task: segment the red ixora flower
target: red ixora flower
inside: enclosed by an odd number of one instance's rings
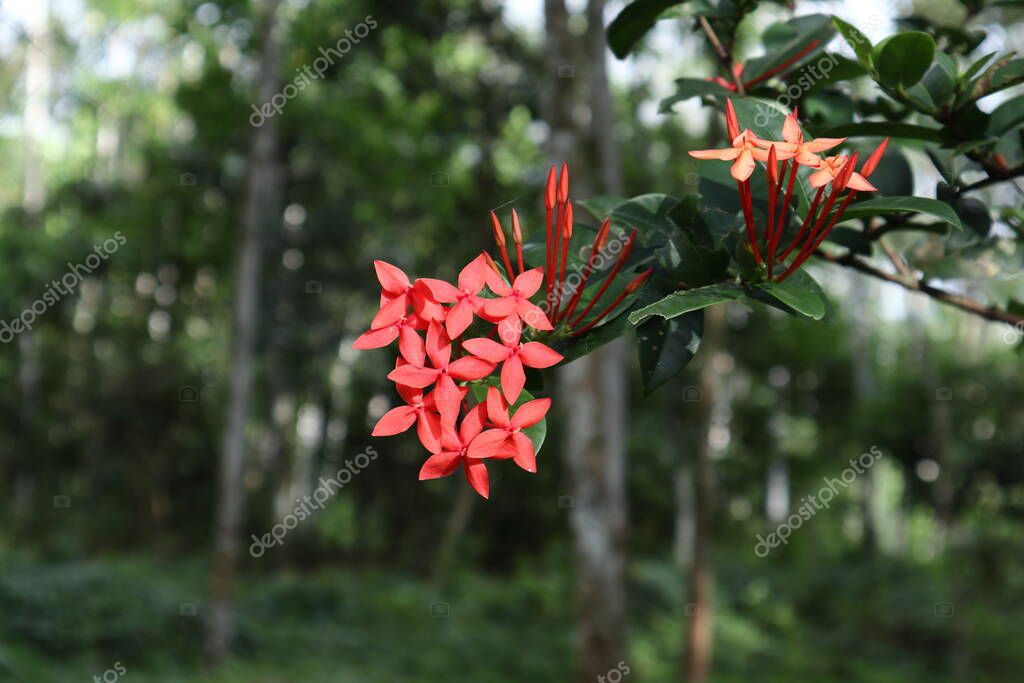
[[[532,440],[522,431],[539,423],[545,416],[551,405],[551,399],[536,399],[525,403],[510,417],[507,405],[496,388],[489,387],[486,402],[488,416],[494,428],[483,432],[471,442],[467,451],[468,457],[478,459],[512,457],[515,463],[525,470],[532,473],[536,473],[536,455]]]
[[[441,438],[441,449],[433,454],[422,466],[419,475],[420,481],[444,477],[453,473],[461,462],[463,466],[465,477],[474,490],[485,499],[489,497],[489,479],[485,463],[480,459],[469,458],[467,454],[470,446],[483,430],[486,418],[486,406],[482,402],[469,410],[457,430],[452,426],[445,428]]]
[[[524,366],[539,369],[547,368],[555,365],[563,360],[563,356],[546,345],[535,341],[524,343],[520,342],[521,325],[517,322],[509,327],[518,328],[513,334],[501,333],[502,343],[486,338],[467,339],[464,343],[464,348],[472,354],[492,364],[503,364],[500,376],[502,392],[508,401],[514,403],[519,397],[525,385],[525,375]]]
[[[758,265],[765,264],[767,280],[783,281],[805,262],[828,235],[859,191],[873,191],[877,189],[866,180],[877,168],[888,142],[888,137],[874,150],[860,171],[856,171],[858,153],[821,158],[818,153],[832,148],[846,140],[826,138],[806,140],[794,113],[787,116],[783,125],[783,141],[763,140],[747,131],[739,135],[739,123],[731,101],[726,99],[726,121],[733,147],[722,150],[691,150],[690,155],[700,159],[733,160],[732,174],[737,180],[741,206],[751,249]],[[792,242],[780,252],[780,241],[787,224],[787,217],[797,173],[800,166],[811,169],[809,184],[818,190]],[[763,242],[759,241],[758,233],[755,223],[749,178],[757,166],[754,160],[765,162],[768,191],[768,210]],[[782,268],[786,258],[799,247],[788,267]],[[845,191],[845,196],[837,209],[836,204]],[[782,272],[776,273],[776,260]],[[829,194],[825,198],[825,189],[830,186]],[[766,257],[762,257],[762,243]]]

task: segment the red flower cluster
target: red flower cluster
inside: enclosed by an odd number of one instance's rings
[[[460,271],[457,286],[441,280],[426,278],[412,282],[401,269],[379,260],[373,263],[382,288],[381,305],[370,326],[352,345],[358,349],[382,348],[397,340],[399,353],[394,370],[388,374],[405,404],[390,410],[378,421],[372,433],[377,437],[402,433],[414,425],[420,441],[430,454],[420,471],[420,480],[448,476],[461,464],[468,482],[482,497],[489,497],[486,459],[510,459],[527,471],[536,472],[536,456],[533,444],[523,432],[543,419],[550,407],[550,398],[527,401],[510,416],[508,407],[519,399],[525,383],[524,367],[547,368],[559,363],[564,357],[538,341],[523,341],[523,323],[537,330],[552,330],[552,325],[542,310],[528,300],[540,289],[544,278],[540,268],[524,271],[509,284],[486,254],[481,254]],[[500,392],[490,385],[485,403],[468,405],[469,383],[487,379],[500,363]],[[461,339],[477,320],[483,329],[493,325],[489,336]],[[497,333],[501,342],[490,339]]]
[[[737,181],[749,240],[756,261],[760,266],[766,259],[768,280],[783,281],[808,259],[827,236],[859,191],[873,191],[877,189],[866,180],[877,168],[888,142],[888,137],[871,154],[858,173],[856,169],[858,154],[820,157],[819,153],[841,144],[846,138],[806,140],[797,120],[796,112],[787,116],[784,123],[782,141],[762,140],[748,128],[741,132],[731,100],[727,100],[726,115],[730,147],[724,149],[690,151],[694,158],[732,161],[731,174]],[[799,166],[812,169],[808,182],[817,192],[792,243],[779,253],[780,241],[785,225]],[[768,213],[764,241],[767,258],[763,258],[755,225],[749,178],[757,166],[757,162],[765,162],[768,182]],[[774,270],[776,259],[780,265],[799,244],[797,255],[783,272],[776,276]],[[847,192],[838,208],[832,211],[843,192]],[[825,188],[831,185],[828,196],[824,198]]]

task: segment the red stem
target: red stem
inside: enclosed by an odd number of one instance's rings
[[[809,224],[812,224],[815,219],[815,213],[817,209],[824,191],[824,185],[819,189],[805,217],[800,230],[792,242],[779,258],[780,262],[784,260],[801,240],[807,231]]]
[[[750,194],[749,180],[745,181],[738,181],[738,184],[744,216],[746,224],[748,236],[757,264],[761,264],[762,260],[758,246],[752,211],[752,200]]]
[[[574,319],[570,321],[569,326],[571,328],[575,327],[590,311],[605,292],[625,261],[629,254],[637,232],[635,227],[631,233],[628,241],[621,252],[619,257],[609,274],[595,295],[581,313]]]
[[[766,72],[760,76],[744,84],[744,88],[748,90],[752,87],[768,79],[792,65],[811,51],[820,43],[816,38],[810,42],[805,48],[782,64]]]

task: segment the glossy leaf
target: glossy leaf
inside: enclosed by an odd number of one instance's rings
[[[629,314],[629,321],[635,325],[640,323],[654,316],[659,316],[666,319],[671,319],[692,311],[699,310],[718,303],[743,298],[746,291],[738,284],[730,282],[676,292],[652,304],[643,307]]]
[[[609,25],[607,29],[607,38],[608,44],[614,54],[620,59],[624,58],[634,49],[636,45],[652,28],[666,10],[676,5],[683,4],[684,0],[638,0],[627,5]]]
[[[754,286],[773,297],[800,314],[818,320],[824,317],[827,307],[825,296],[817,282],[803,270],[797,270],[782,282],[763,282]]]
[[[670,320],[658,318],[649,319],[637,327],[638,353],[642,380],[645,394],[649,394],[676,375],[689,363],[699,348],[703,332],[703,311],[695,311]]]
[[[880,43],[873,49],[872,60],[878,72],[880,81],[886,86],[894,88],[900,87],[907,88],[919,82],[928,70],[933,60],[935,52],[935,40],[926,33],[915,31],[908,31],[891,36]]]
[[[842,221],[860,218],[897,213],[912,213],[921,214],[937,218],[960,230],[964,229],[962,223],[950,206],[935,199],[916,197],[881,197],[851,204],[843,215]]]

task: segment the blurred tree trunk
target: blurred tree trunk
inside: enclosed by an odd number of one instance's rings
[[[242,209],[235,288],[233,353],[225,428],[220,465],[220,478],[217,504],[210,609],[206,642],[208,654],[215,663],[221,663],[229,653],[235,632],[233,598],[244,506],[243,479],[247,449],[245,433],[251,407],[258,319],[262,242],[266,226],[280,216],[281,174],[278,158],[278,142],[275,130],[275,119],[270,118],[253,131],[250,145],[244,204]],[[276,30],[280,0],[267,0],[260,39],[261,56],[258,79],[259,102],[267,102],[280,89],[279,58]]]
[[[27,13],[25,23],[26,44],[25,63],[25,101],[23,109],[23,174],[22,203],[27,227],[31,230],[40,230],[46,199],[46,189],[42,146],[49,132],[51,67],[50,60],[49,0],[36,0]],[[18,336],[20,408],[23,437],[31,442],[39,416],[40,402],[40,386],[42,373],[38,340],[34,330],[26,329]],[[30,520],[35,507],[36,483],[32,467],[18,467],[14,486],[14,510],[19,520]]]
[[[874,357],[870,344],[867,304],[875,299],[873,284],[863,281],[853,282],[851,277],[851,286],[860,290],[860,295],[850,297],[850,309],[853,322],[851,333],[851,345],[854,413],[857,417],[859,428],[866,431],[871,423],[871,403],[877,391],[874,363]],[[874,468],[869,468],[860,476],[863,495],[862,499],[863,547],[869,553],[875,553],[878,548],[878,526],[876,518],[878,487]],[[854,453],[853,458],[860,454]]]
[[[579,680],[590,683],[604,676],[624,659],[626,610],[625,572],[626,502],[625,467],[626,400],[628,395],[626,346],[615,342],[564,367],[559,372],[559,392],[568,411],[564,446],[574,501],[569,515],[574,538],[576,596],[578,615],[576,642]],[[590,0],[586,9],[588,31],[582,46],[576,47],[569,29],[569,14],[563,0],[544,0],[547,35],[546,67],[551,83],[545,90],[547,119],[551,127],[550,149],[555,162],[566,160],[572,165],[573,196],[585,196],[595,189],[603,194],[621,195],[621,170],[613,133],[613,110],[605,66],[606,52],[603,21],[604,0]],[[591,124],[588,136],[579,131],[574,120],[574,107],[581,99],[581,75],[585,75]]]
[[[716,497],[710,438],[715,398],[715,389],[718,379],[714,365],[714,355],[721,347],[725,331],[725,309],[719,305],[706,309],[702,344],[703,354],[700,371],[700,400],[694,404],[697,412],[697,428],[694,442],[694,480],[695,534],[688,594],[690,599],[683,611],[685,645],[682,678],[686,683],[703,683],[707,680],[712,662],[714,570],[712,562],[713,518]]]

